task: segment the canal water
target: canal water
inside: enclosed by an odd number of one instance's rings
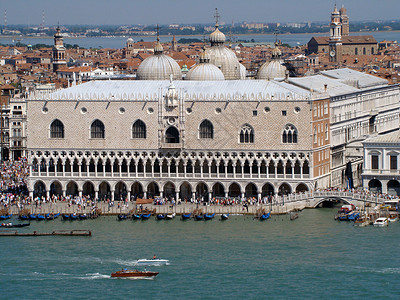
[[[20,232],[50,232],[56,229],[92,229],[92,237],[1,237],[0,276],[0,299],[78,299],[218,299],[313,298],[374,298],[399,299],[400,260],[399,255],[400,223],[392,223],[386,228],[375,228],[371,226],[363,228],[354,227],[352,223],[334,221],[335,209],[322,208],[302,211],[297,220],[291,221],[287,215],[275,216],[264,222],[254,220],[249,216],[232,216],[228,221],[220,221],[216,218],[210,221],[182,221],[177,218],[171,221],[159,221],[152,219],[145,221],[117,221],[115,217],[102,217],[96,220],[76,221],[32,221],[30,227],[22,228]],[[112,279],[109,274],[124,267],[135,268],[134,263],[137,258],[150,258],[154,255],[169,260],[171,265],[147,268],[160,274],[153,280]]]

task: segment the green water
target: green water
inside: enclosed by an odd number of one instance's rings
[[[55,229],[91,229],[93,237],[1,237],[0,280],[0,299],[79,299],[206,299],[229,298],[233,299],[298,298],[376,298],[399,299],[400,260],[399,253],[400,222],[391,223],[388,228],[356,228],[350,223],[333,221],[335,209],[316,209],[302,211],[298,220],[290,221],[287,216],[275,216],[263,222],[242,216],[234,216],[223,222],[216,219],[209,221],[182,221],[177,218],[171,221],[157,221],[153,219],[145,221],[116,221],[114,217],[104,217],[94,220],[66,222],[62,220],[31,222],[31,226],[20,230],[26,232],[49,232]],[[111,279],[109,274],[124,267],[133,267],[134,261],[139,258],[150,258],[155,254],[160,258],[170,259],[170,266],[151,267],[147,269],[161,273],[153,280]]]

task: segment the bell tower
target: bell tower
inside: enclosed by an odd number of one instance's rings
[[[52,58],[53,68],[53,72],[55,72],[59,69],[65,66],[66,66],[66,58],[65,53],[66,55],[66,50],[63,44],[63,37],[58,26],[54,35],[54,42]]]
[[[339,10],[338,12],[337,8],[335,4],[334,9],[334,10],[331,14],[330,32],[329,45],[329,52],[330,62],[334,62],[338,64],[340,64],[342,59],[342,25]]]
[[[342,25],[342,36],[349,36],[349,17],[347,15],[347,11],[345,7],[343,6],[342,6],[339,12],[340,12],[340,16]]]

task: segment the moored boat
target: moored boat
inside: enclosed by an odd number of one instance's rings
[[[354,226],[364,227],[369,225],[370,224],[370,220],[367,215],[363,215],[361,216],[354,221]]]
[[[197,214],[199,215],[195,215],[194,217],[196,221],[203,220],[203,215],[201,214]]]
[[[23,227],[30,226],[30,223],[15,224],[11,223],[2,223],[1,225],[0,223],[0,227],[11,228],[18,228]]]
[[[372,224],[376,227],[383,227],[388,226],[388,218],[384,217],[379,217],[381,218],[376,219],[374,223]]]
[[[138,259],[135,263],[135,265],[140,266],[156,266],[167,265],[169,264],[169,260],[163,259],[159,259],[155,258],[153,259]]]
[[[29,219],[32,220],[36,220],[37,218],[38,217],[34,214],[29,214]]]
[[[119,214],[118,217],[119,222],[120,221],[125,220],[127,220],[128,216],[125,214]]]
[[[132,217],[133,220],[137,220],[141,219],[141,215],[137,214],[133,214]]]
[[[159,274],[158,272],[144,271],[134,270],[130,270],[124,269],[120,271],[117,271],[111,274],[111,277],[116,278],[153,278]]]
[[[174,216],[177,214],[173,213],[171,214],[167,214],[166,216],[166,220],[170,220],[176,217]]]
[[[9,219],[12,217],[12,214],[8,215],[2,215],[0,216],[0,220],[4,220]]]
[[[146,220],[150,218],[151,214],[150,213],[148,214],[141,214],[141,218],[142,220]]]
[[[182,214],[181,219],[183,220],[187,220],[191,217],[191,213],[187,213],[189,214]]]
[[[396,212],[396,214],[390,214],[388,218],[389,222],[395,222],[399,220],[399,216]]]
[[[88,219],[88,215],[85,213],[81,214],[79,214],[79,219],[82,220]]]
[[[351,221],[355,221],[356,220],[360,217],[360,213],[355,211],[351,212],[347,215],[347,220]]]
[[[204,216],[204,220],[210,220],[214,218],[215,214],[215,213],[211,214],[205,214]]]
[[[79,218],[79,216],[75,213],[74,213],[69,216],[70,220],[78,220]]]
[[[227,220],[229,217],[229,213],[227,214],[222,214],[221,216],[221,220]]]
[[[63,220],[69,220],[70,219],[70,215],[68,214],[63,214],[62,216]]]
[[[45,220],[45,216],[41,214],[38,214],[36,218],[38,219],[36,220]]]
[[[21,220],[29,220],[29,216],[27,215],[20,215],[19,218]]]
[[[268,214],[263,214],[260,216],[260,220],[268,220],[266,219],[270,218],[270,212],[266,213]]]
[[[156,218],[158,219],[156,220],[165,220],[166,217],[165,214],[157,214]]]

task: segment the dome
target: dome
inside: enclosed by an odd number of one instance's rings
[[[214,81],[225,80],[225,78],[222,72],[219,68],[214,65],[210,63],[201,63],[197,65],[196,65],[190,69],[185,78],[185,80],[202,81]]]
[[[171,73],[174,80],[182,80],[182,73],[180,68],[178,64],[175,60],[168,56],[161,53],[162,54],[155,54],[147,58],[139,65],[137,73],[137,80],[169,80]]]
[[[271,61],[267,62],[264,63],[259,69],[256,76],[256,79],[262,79],[271,80],[277,78],[284,78],[286,73],[286,68],[283,64],[283,60],[279,59],[272,59]]]
[[[224,34],[218,29],[218,25],[216,25],[216,27],[215,31],[210,34],[209,39],[210,42],[212,46],[215,44],[222,44],[224,43],[226,39]]]
[[[244,65],[240,63],[239,62],[240,72],[240,80],[244,80],[246,79],[247,71]]]
[[[222,72],[226,80],[236,80],[240,79],[240,65],[235,53],[231,50],[226,47],[222,44],[217,46],[215,45],[208,49],[207,48],[207,53],[210,58],[210,62],[219,68]]]

